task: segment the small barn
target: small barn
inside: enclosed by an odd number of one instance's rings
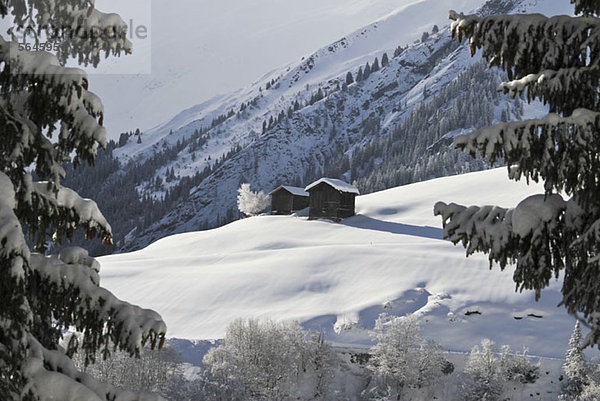
[[[309,215],[309,219],[322,218],[328,218],[337,220],[355,215],[355,197],[360,194],[357,188],[350,184],[338,179],[326,178],[322,178],[306,187],[306,191],[310,194]]]
[[[303,209],[309,206],[309,193],[302,188],[282,185],[275,189],[269,194],[272,198],[272,214],[290,214],[295,211]]]

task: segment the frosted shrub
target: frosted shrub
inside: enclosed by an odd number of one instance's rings
[[[496,352],[495,344],[488,339],[484,339],[479,346],[475,346],[471,351],[464,369],[464,379],[460,387],[460,395],[464,401],[492,401],[499,400],[502,393],[502,378],[500,372],[500,368],[499,361],[495,354]]]
[[[250,216],[258,214],[265,210],[269,205],[269,196],[262,191],[254,192],[250,190],[250,184],[246,183],[243,183],[238,190],[238,199],[237,197],[238,208],[240,211],[248,216]]]
[[[219,396],[225,396],[229,399],[258,400],[275,400],[301,397],[303,391],[308,391],[313,398],[318,393],[322,398],[327,394],[327,382],[331,377],[331,352],[322,338],[308,339],[306,333],[302,331],[298,323],[276,323],[272,321],[244,320],[239,319],[229,325],[223,344],[210,350],[203,360],[206,376]]]
[[[527,356],[527,349],[525,349],[520,353],[513,352],[507,344],[501,347],[501,355],[499,363],[502,377],[503,380],[520,384],[535,383],[540,376],[539,367],[540,366],[532,364]]]
[[[389,397],[408,396],[415,393],[425,394],[430,387],[443,376],[442,370],[448,368],[448,361],[444,358],[441,347],[433,341],[423,339],[420,325],[416,317],[410,315],[403,317],[393,317],[386,314],[381,314],[376,321],[373,336],[378,343],[371,348],[372,357],[370,367],[379,383],[376,389],[369,390],[373,395]]]
[[[483,400],[488,401],[503,399],[510,390],[514,390],[528,383],[534,383],[539,377],[539,366],[531,363],[528,358],[526,349],[521,353],[515,353],[506,345],[502,346],[500,355],[498,358],[495,343],[488,339],[484,339],[479,346],[473,348],[468,358],[464,371],[463,379],[459,386],[462,399],[466,401]]]
[[[147,349],[142,350],[139,358],[132,358],[124,352],[113,352],[105,359],[98,353],[96,357],[96,362],[86,367],[84,355],[77,353],[73,356],[75,366],[103,382],[128,390],[139,392],[154,392],[159,393],[168,398],[173,389],[171,384],[179,382],[183,379],[183,373],[180,363],[180,358],[171,347],[164,347],[163,349],[153,352]],[[65,338],[68,341],[70,335]]]

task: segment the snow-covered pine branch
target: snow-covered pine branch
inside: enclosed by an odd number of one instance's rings
[[[43,317],[49,327],[53,327],[55,336],[59,337],[62,330],[72,327],[86,334],[83,338],[82,347],[88,357],[93,358],[93,351],[101,348],[108,353],[113,346],[125,350],[133,356],[138,355],[142,346],[149,340],[153,349],[163,340],[162,336],[166,331],[166,326],[157,313],[151,310],[146,310],[120,300],[107,290],[99,286],[99,279],[98,275],[99,265],[93,258],[89,258],[86,251],[80,248],[69,248],[62,251],[60,255],[47,257],[33,253],[30,260],[31,271],[39,281],[37,285],[44,296],[44,310],[49,312]],[[75,343],[66,351],[70,354],[77,348]],[[58,337],[49,340],[57,341]]]
[[[560,195],[534,195],[525,199],[514,209],[506,209],[495,206],[469,207],[439,202],[434,206],[434,213],[443,217],[444,236],[456,244],[460,242],[466,247],[468,255],[478,252],[489,253],[490,267],[494,261],[503,269],[509,264],[517,262],[514,277],[519,290],[528,289],[535,290],[538,298],[542,289],[548,286],[552,277],[557,277],[564,264],[563,258],[568,252],[558,240],[564,232],[571,236],[572,227],[566,228],[568,218],[566,213],[569,203],[565,202]]]
[[[36,182],[31,184],[31,198],[29,207],[37,211],[44,211],[33,218],[27,220],[28,225],[37,227],[38,236],[44,236],[48,224],[53,224],[55,231],[54,238],[57,243],[64,237],[70,240],[73,236],[76,226],[84,229],[86,237],[92,239],[97,236],[101,238],[105,244],[112,244],[111,227],[100,211],[97,205],[93,200],[81,198],[75,191],[61,186],[56,191],[50,182]]]
[[[454,20],[451,27],[453,37],[457,36],[460,42],[464,36],[469,38],[472,54],[483,47],[482,56],[488,60],[491,66],[497,66],[507,71],[510,82],[501,84],[499,88],[507,92],[521,92],[526,88],[528,100],[538,98],[550,104],[550,111],[569,115],[577,108],[599,109],[600,101],[595,91],[600,79],[600,47],[593,45],[600,41],[600,21],[594,17],[577,17],[561,16],[547,17],[539,14],[529,15],[494,16],[483,18],[473,15],[463,16],[451,10],[450,18]]]
[[[106,353],[115,348],[136,355],[145,343],[161,347],[167,327],[158,314],[121,301],[99,285],[99,264],[82,249],[66,249],[58,256],[48,257],[29,251],[23,231],[25,225],[35,248],[43,250],[48,236],[55,232],[54,239],[69,238],[81,227],[88,237],[100,236],[106,244],[112,241],[111,228],[95,203],[62,186],[60,180],[66,175],[62,163],[71,162],[76,166],[83,161],[93,164],[99,146],[106,147],[106,133],[103,127],[103,107],[100,99],[88,90],[88,76],[83,70],[63,66],[68,56],[76,57],[83,64],[98,64],[101,55],[117,55],[131,51],[131,44],[126,38],[126,25],[119,16],[98,11],[91,0],[24,1],[11,0],[0,3],[0,16],[8,23],[14,23],[10,39],[0,36],[0,182],[0,326],[0,400],[151,400],[160,398],[134,394],[99,383],[74,368],[69,357],[80,345],[72,341],[65,352],[57,345],[64,329],[75,327],[84,333],[80,348],[92,359],[97,350]],[[42,34],[61,43],[57,55],[46,52],[20,50],[15,38],[26,30],[38,40]],[[41,182],[34,182],[29,170],[33,165]]]
[[[49,350],[40,344],[31,334],[28,339],[29,355],[24,364],[26,374],[30,380],[23,391],[41,395],[41,400],[79,401],[83,400],[90,401],[116,400],[121,401],[165,401],[162,397],[152,394],[140,394],[118,388],[98,381],[90,375],[77,370],[70,358],[61,350]]]
[[[498,262],[503,269],[509,263],[517,262],[514,278],[517,289],[534,289],[538,298],[553,276],[558,277],[560,271],[564,270],[562,305],[572,314],[587,321],[592,330],[586,340],[585,345],[600,343],[600,256],[600,99],[600,22],[598,1],[576,0],[576,11],[586,14],[582,17],[529,15],[503,15],[487,17],[467,16],[450,11],[452,37],[469,38],[472,54],[482,47],[483,56],[492,65],[506,70],[511,81],[500,85],[498,90],[513,94],[526,91],[528,100],[539,99],[549,104],[551,113],[542,119],[503,123],[455,139],[455,146],[473,156],[478,153],[492,161],[503,160],[508,164],[509,179],[544,180],[545,194],[524,199],[514,210],[491,207],[466,207],[441,202],[435,205],[434,214],[442,216],[445,236],[455,243],[461,242],[467,249],[468,255],[474,252],[488,253],[490,262]]]
[[[571,0],[571,3],[575,4],[575,14],[593,15],[592,14],[597,16],[600,15],[600,4],[595,0]]]

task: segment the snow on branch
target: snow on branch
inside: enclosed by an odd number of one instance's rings
[[[92,401],[164,401],[161,396],[150,394],[139,394],[124,390],[99,382],[89,375],[78,371],[75,367],[72,360],[59,350],[49,350],[43,347],[31,334],[27,340],[30,352],[25,363],[25,373],[30,380],[23,393],[33,390],[33,394],[38,394],[40,401],[60,400],[65,401],[79,401],[83,400]]]
[[[501,159],[507,162],[511,179],[519,179],[522,175],[537,182],[541,177],[545,182],[545,189],[549,193],[554,190],[558,192],[565,191],[569,194],[578,194],[578,201],[583,205],[589,204],[600,196],[600,189],[597,175],[600,170],[600,160],[597,156],[600,152],[600,138],[597,134],[600,130],[600,113],[578,108],[570,117],[562,117],[556,114],[550,114],[542,119],[535,119],[516,122],[502,123],[475,132],[468,135],[455,137],[454,146],[474,156],[478,152],[492,162]]]
[[[18,219],[14,213],[15,204],[15,195],[12,182],[4,173],[0,172],[0,243],[3,245],[0,248],[0,259],[11,259],[10,276],[19,280],[23,279],[25,272],[22,264],[29,258],[30,252],[24,237],[21,225]]]
[[[490,266],[494,260],[499,263],[502,268],[514,260],[514,255],[508,255],[505,251],[508,246],[516,241],[516,237],[512,231],[511,210],[494,206],[486,206],[482,207],[474,206],[467,207],[451,203],[438,202],[434,207],[434,215],[442,216],[444,238],[450,239],[454,244],[461,243],[467,250],[467,256],[479,251],[489,254]]]
[[[575,14],[594,15],[600,15],[600,5],[597,0],[571,0],[571,3],[575,4]]]
[[[83,226],[87,238],[94,238],[98,235],[102,239],[103,243],[108,245],[112,244],[112,234],[110,225],[102,214],[97,205],[93,200],[81,198],[76,192],[68,188],[60,186],[58,188],[50,182],[36,182],[31,184],[31,206],[37,210],[43,210],[47,213],[44,219],[38,219],[38,224],[44,225],[46,220],[56,222],[56,227],[55,240],[59,240],[62,235],[66,235],[68,239],[72,238],[75,229]],[[42,234],[46,230],[40,230]]]
[[[576,109],[583,107],[595,110],[600,108],[600,97],[596,95],[596,90],[600,85],[600,69],[596,66],[593,67],[569,68],[561,68],[557,70],[546,70],[536,74],[530,74],[520,79],[499,84],[498,90],[514,97],[518,94],[522,94],[526,91],[527,99],[529,103],[534,99],[539,99],[545,103],[550,103],[550,112],[570,114]],[[556,103],[557,98],[562,100]]]
[[[529,98],[539,97],[551,104],[551,111],[570,113],[577,108],[587,108],[592,109],[600,102],[594,92],[600,81],[600,48],[594,44],[600,43],[600,21],[593,17],[580,17],[576,18],[565,16],[546,17],[540,14],[524,15],[502,15],[482,18],[474,15],[463,15],[451,10],[449,17],[454,21],[451,25],[452,36],[462,40],[463,36],[469,38],[472,55],[478,49],[483,47],[483,56],[494,66],[498,66],[507,71],[510,82],[504,85],[501,89],[510,91],[517,90],[522,91],[526,85],[534,88]],[[578,96],[571,96],[569,101],[563,102],[566,96],[565,91]],[[593,89],[587,95],[579,96],[585,88]]]
[[[55,0],[53,1],[11,1],[3,2],[0,8],[0,14],[7,19],[11,19],[14,25],[9,32],[13,34],[25,31],[27,27],[33,25],[38,29],[26,33],[33,34],[38,40],[43,32],[49,40],[60,44],[58,58],[64,65],[69,57],[76,58],[80,64],[86,65],[91,64],[95,66],[99,63],[103,51],[105,57],[112,55],[119,56],[122,52],[131,54],[132,44],[127,38],[127,25],[118,14],[101,12],[95,8],[93,0]]]
[[[76,248],[58,257],[54,256],[46,257],[36,253],[31,254],[30,264],[32,271],[40,276],[39,285],[43,287],[43,291],[46,307],[54,311],[61,311],[65,313],[51,317],[58,319],[60,325],[57,329],[66,329],[72,326],[84,333],[83,348],[87,351],[102,348],[108,353],[110,346],[128,351],[131,355],[138,355],[142,347],[149,341],[152,348],[162,345],[166,331],[166,326],[159,314],[151,310],[141,308],[118,299],[109,291],[99,286],[98,267],[96,262],[87,256],[87,251]],[[74,351],[78,344],[74,344],[69,352]],[[93,360],[93,356],[89,353],[85,356]]]
[[[470,39],[471,51],[484,47],[483,56],[494,65],[501,66],[510,72],[519,78],[533,71],[541,71],[559,66],[566,67],[582,67],[591,62],[597,64],[600,49],[596,49],[593,43],[597,43],[600,37],[600,23],[596,18],[560,16],[549,17],[539,14],[499,15],[481,18],[475,15],[463,15],[450,10],[449,18],[455,21],[451,23],[451,33],[461,41],[463,36]]]
[[[558,276],[559,271],[564,267],[563,258],[567,250],[556,240],[564,233],[569,231],[571,227],[565,228],[565,214],[567,204],[560,195],[534,195],[525,199],[514,209],[508,209],[495,206],[464,206],[439,202],[434,207],[434,214],[442,217],[445,238],[449,239],[455,244],[461,242],[466,249],[467,256],[477,252],[489,254],[490,268],[495,261],[503,269],[508,265],[516,262],[514,277],[518,290],[529,289],[535,290],[538,298],[542,289],[546,287],[553,276]]]
[[[9,42],[0,37],[0,62],[4,62],[3,70],[12,76],[5,88],[12,95],[1,105],[2,119],[12,124],[13,130],[21,134],[21,142],[14,145],[8,152],[11,158],[26,166],[35,163],[37,171],[43,176],[57,181],[65,175],[61,166],[63,157],[70,157],[71,152],[75,149],[74,164],[78,164],[82,159],[92,163],[97,151],[96,144],[106,147],[106,132],[103,126],[103,107],[99,98],[88,90],[88,78],[86,73],[78,68],[63,67],[56,56],[48,52],[20,50],[17,42]],[[57,125],[61,125],[58,143],[51,143],[45,136],[51,137]],[[41,143],[44,153],[32,153],[28,151],[34,144]],[[47,109],[47,115],[43,117],[35,110],[36,105]]]
[[[131,53],[133,45],[127,38],[127,25],[118,14],[112,13],[104,13],[98,10],[93,5],[89,8],[81,9],[72,12],[72,25],[69,34],[71,50],[72,55],[79,54],[79,63],[85,65],[91,64],[97,66],[100,60],[100,50],[104,50],[106,58],[112,54],[118,57],[122,52],[127,53]]]

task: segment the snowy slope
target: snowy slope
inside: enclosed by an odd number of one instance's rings
[[[423,42],[411,44],[394,57],[394,50],[406,42],[412,24],[419,29],[439,7],[425,0],[417,2],[320,49],[302,60],[266,74],[251,85],[185,110],[163,125],[144,132],[139,142],[134,137],[114,152],[123,160],[137,157],[147,159],[182,142],[174,158],[160,157],[161,163],[153,163],[151,175],[137,186],[140,195],[161,199],[187,176],[194,183],[184,189],[180,198],[147,226],[132,230],[118,246],[125,250],[138,249],[167,235],[217,226],[236,218],[235,195],[240,182],[248,182],[254,187],[268,192],[282,184],[303,186],[319,176],[331,174],[331,162],[347,159],[355,166],[353,155],[376,137],[386,138],[420,105],[431,101],[479,59],[470,57],[467,47],[451,40],[447,29],[442,29]],[[555,2],[526,0],[498,1],[487,2],[484,13],[538,11],[550,14],[571,9],[567,2],[560,8]],[[344,88],[346,74],[350,71],[356,78],[358,69],[377,58],[381,62],[384,51],[390,59],[389,64],[359,83]],[[431,118],[453,121],[448,114],[463,93],[453,93]],[[501,112],[509,107],[505,98],[497,100],[495,118],[483,125],[499,120]],[[470,2],[450,1],[438,6],[468,10]],[[345,170],[334,174],[353,182],[361,176]],[[158,188],[155,183],[166,176],[168,170],[176,177]],[[201,147],[189,142],[199,135],[204,139]],[[483,81],[500,80],[498,72],[488,72],[491,76]],[[490,97],[486,96],[476,104],[490,104]],[[310,99],[322,92],[323,100],[314,102]],[[479,87],[471,86],[463,90],[479,93]],[[452,126],[449,130],[475,128],[470,126]],[[211,171],[199,178],[192,178],[207,169]],[[370,155],[375,159],[385,155]]]
[[[488,270],[487,258],[480,255],[466,259],[463,249],[441,239],[441,221],[432,215],[433,204],[439,200],[471,204],[497,204],[510,207],[529,194],[541,192],[543,188],[508,181],[505,168],[438,179],[357,197],[357,215],[338,224],[327,221],[308,221],[306,217],[290,216],[261,216],[242,220],[214,230],[176,235],[162,239],[140,251],[100,258],[103,285],[128,301],[156,309],[166,319],[171,337],[194,339],[221,338],[229,321],[239,317],[258,317],[282,320],[297,319],[308,328],[325,331],[330,341],[343,344],[369,344],[369,338],[365,328],[372,328],[375,317],[383,311],[398,315],[414,312],[424,319],[426,333],[450,350],[466,351],[485,337],[515,347],[528,346],[533,354],[562,358],[574,322],[563,309],[558,309],[560,284],[554,282],[537,304],[532,293],[515,294],[510,271]],[[482,314],[464,315],[476,311]]]
[[[329,43],[318,50],[305,56],[298,60],[271,71],[249,85],[244,86],[225,95],[218,95],[194,106],[181,111],[171,119],[145,131],[142,144],[131,143],[118,152],[123,156],[134,156],[148,149],[168,135],[172,131],[176,131],[195,121],[204,123],[194,125],[194,129],[209,124],[213,118],[232,109],[239,109],[240,103],[252,100],[258,96],[266,98],[261,100],[261,117],[275,108],[278,113],[280,108],[288,105],[282,99],[293,99],[308,87],[318,87],[335,78],[344,77],[347,71],[357,72],[358,68],[387,52],[392,55],[396,47],[405,46],[421,36],[422,32],[430,32],[435,23],[442,27],[448,25],[447,14],[449,9],[454,8],[470,12],[485,2],[484,0],[419,0],[409,2],[382,18],[361,28],[334,42],[326,41],[322,44]],[[262,93],[267,81],[281,78],[280,89],[268,94]],[[263,119],[257,120],[252,125],[244,124],[243,128],[235,128],[236,134],[243,131],[260,130]],[[196,86],[192,81],[185,82],[186,90],[182,90],[174,97],[184,97],[186,93]],[[161,97],[163,103],[167,103],[171,107],[171,97]],[[182,130],[182,135],[190,134],[191,129]],[[281,44],[274,48],[285,47]],[[175,135],[170,141],[177,140]],[[142,107],[138,102],[137,107]]]

